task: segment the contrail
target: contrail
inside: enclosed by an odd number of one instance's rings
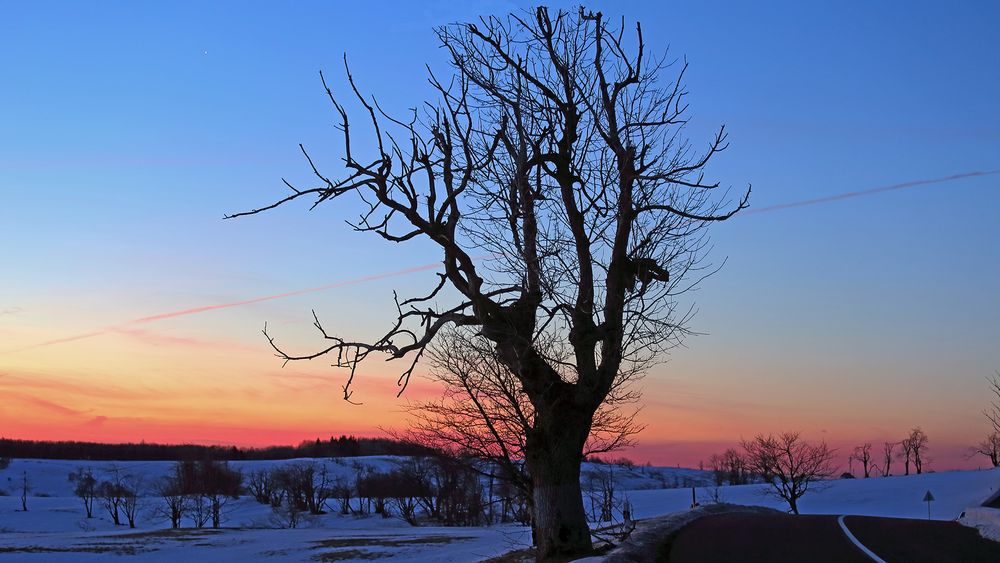
[[[76,335],[45,341],[9,351],[17,352],[95,337],[132,325],[148,323],[178,317],[202,313],[215,310],[224,309],[322,291],[337,288],[360,284],[387,278],[396,277],[440,267],[440,261],[400,270],[356,278],[321,286],[226,303],[203,306],[164,313],[138,318],[127,322]]]
[[[436,262],[391,272],[376,274],[316,287],[249,299],[221,304],[211,305],[148,316],[135,319],[125,324],[140,324],[215,310],[235,307],[311,293],[369,282],[387,278],[395,277],[427,270],[440,266],[440,262]]]
[[[131,325],[148,323],[178,317],[241,306],[370,282],[376,280],[395,277],[432,269],[440,266],[440,262],[437,262],[400,270],[356,278],[321,286],[220,304],[209,305],[142,317],[127,322],[80,334],[46,341],[10,351],[16,352],[99,336]],[[1000,169],[956,174],[938,178],[912,181],[856,191],[845,192],[823,197],[744,210],[739,215],[757,214],[813,205],[926,185],[942,183],[962,179],[1000,174]]]
[[[745,215],[761,213],[819,204],[897,190],[932,184],[947,182],[960,179],[1000,174],[1000,169],[980,171],[958,174],[933,179],[919,180],[895,184],[863,190],[847,192],[824,197],[768,206],[760,208],[752,208],[742,211],[739,215]]]

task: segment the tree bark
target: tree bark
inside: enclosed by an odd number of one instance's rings
[[[558,557],[588,554],[593,548],[583,500],[580,479],[580,467],[583,449],[590,428],[589,419],[583,421],[580,413],[561,406],[551,405],[536,412],[536,425],[527,438],[525,450],[527,466],[532,479],[535,514],[535,538],[537,546],[538,560],[542,561]]]
[[[788,500],[791,510],[792,514],[799,515],[799,511],[797,505],[797,499],[791,496]]]

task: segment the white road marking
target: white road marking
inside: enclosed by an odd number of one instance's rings
[[[886,563],[886,561],[879,557],[859,541],[850,531],[847,527],[844,520],[844,515],[840,515],[838,518],[838,524],[844,533],[851,542],[874,561],[878,563]]]

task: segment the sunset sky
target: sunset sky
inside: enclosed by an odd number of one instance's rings
[[[361,339],[379,334],[394,320],[392,290],[414,295],[436,282],[430,268],[441,257],[427,244],[393,245],[346,228],[355,207],[293,205],[249,218],[222,220],[225,214],[260,206],[286,194],[280,178],[308,186],[311,174],[297,147],[303,142],[331,176],[340,169],[340,137],[317,73],[321,68],[343,92],[341,57],[346,51],[358,84],[396,112],[421,103],[428,95],[424,64],[446,71],[432,26],[528,7],[520,2],[266,3],[8,2],[0,21],[0,435],[8,438],[178,442],[267,445],[342,434],[372,435],[404,425],[403,404],[438,392],[431,383],[416,377],[402,399],[395,398],[399,364],[371,363],[357,377],[354,406],[339,399],[346,374],[320,360],[281,367],[260,331],[265,324],[292,351],[312,351],[319,340],[311,325],[314,308],[330,332]],[[640,447],[622,454],[653,463],[691,465],[753,433],[796,429],[841,449],[843,459],[854,444],[899,439],[918,424],[930,435],[931,468],[978,467],[986,458],[968,459],[969,447],[986,434],[987,378],[1000,368],[1000,18],[1000,4],[911,2],[742,3],[592,2],[608,16],[641,20],[648,45],[689,60],[690,136],[698,147],[724,122],[732,144],[710,171],[727,185],[753,184],[752,212],[714,227],[712,261],[725,266],[690,296],[699,311],[691,327],[700,333],[645,378]],[[880,193],[767,211],[772,206],[913,182],[918,184]]]

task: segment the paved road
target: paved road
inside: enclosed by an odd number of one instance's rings
[[[1000,543],[982,538],[975,529],[953,522],[853,516],[845,516],[845,523],[856,538],[873,552],[889,563],[900,561],[919,563],[980,562],[1000,563]]]
[[[692,562],[714,563],[757,562],[871,563],[870,559],[855,547],[840,530],[836,516],[767,514],[744,514],[736,513],[703,517],[682,529],[670,547],[669,553],[662,561],[687,563]]]
[[[670,545],[659,552],[659,561],[677,563],[701,562],[705,563],[740,562],[815,562],[872,563],[870,559],[849,541],[837,523],[837,516],[765,514],[722,514],[704,517],[683,528]],[[1000,544],[981,538],[975,530],[950,522],[847,516],[845,522],[852,533],[869,549],[887,562],[1000,562]]]

